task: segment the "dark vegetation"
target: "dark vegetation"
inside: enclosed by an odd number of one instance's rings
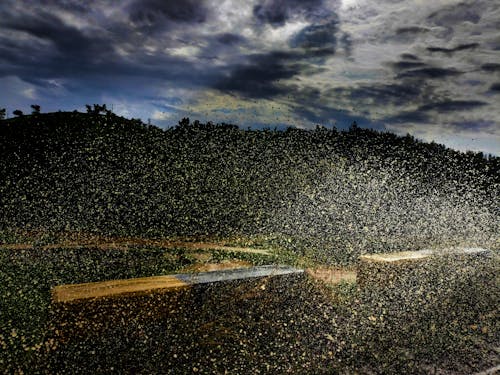
[[[224,373],[434,373],[472,373],[497,364],[499,291],[498,274],[500,158],[470,152],[462,153],[434,144],[351,126],[347,132],[333,129],[242,130],[233,125],[181,121],[176,127],[165,130],[116,116],[104,106],[93,105],[86,112],[40,114],[39,106],[32,107],[34,113],[0,121],[0,373],[123,373],[125,369],[138,373]],[[135,247],[126,251],[85,247],[67,248],[43,248],[65,235],[119,237],[230,239],[234,245],[261,242],[282,250],[287,257],[274,257],[273,262],[294,262],[299,256],[303,262],[353,265],[360,253],[465,245],[490,247],[495,255],[485,263],[469,264],[433,260],[424,268],[407,273],[395,288],[358,290],[355,284],[341,285],[329,290],[303,279],[263,280],[204,290],[199,298],[189,294],[173,303],[162,295],[106,302],[74,314],[50,305],[50,290],[54,285],[172,273],[196,261],[188,250]],[[92,327],[70,340],[61,339],[65,325],[96,317],[94,308],[102,312],[102,334],[94,335]],[[213,262],[233,257],[261,264],[269,260],[257,255],[211,252]],[[103,317],[108,307],[121,319],[113,325]],[[32,242],[33,248],[21,250],[1,244]],[[172,309],[183,319],[172,318]]]
[[[89,233],[111,236],[237,238],[257,235],[274,236],[302,253],[309,249],[330,262],[349,263],[362,252],[414,249],[423,247],[467,242],[476,245],[492,245],[498,232],[498,211],[500,158],[470,152],[461,153],[437,144],[419,142],[411,136],[402,137],[360,128],[354,124],[347,132],[318,127],[314,130],[289,129],[285,131],[259,130],[242,130],[233,125],[191,122],[185,118],[175,127],[166,130],[116,116],[104,106],[87,107],[87,113],[67,112],[40,114],[37,107],[33,114],[0,121],[0,230],[4,242],[17,242],[25,233]]]

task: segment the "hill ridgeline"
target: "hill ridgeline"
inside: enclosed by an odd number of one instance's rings
[[[462,153],[437,144],[420,142],[410,136],[403,137],[352,126],[347,132],[318,127],[312,131],[290,128],[285,131],[259,130],[242,130],[233,125],[181,121],[178,126],[164,130],[110,114],[106,115],[72,112],[27,115],[0,121],[0,233],[3,242],[20,233],[38,232],[57,233],[88,233],[111,236],[169,237],[176,236],[230,238],[261,236],[275,239],[291,249],[334,263],[349,263],[361,253],[413,249],[451,245],[499,247],[500,159],[470,152]]]

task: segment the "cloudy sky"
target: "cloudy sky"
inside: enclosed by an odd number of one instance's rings
[[[361,126],[403,134],[409,133],[428,141],[432,140],[460,150],[472,149],[500,155],[500,0],[147,0],[1,0],[0,5],[0,107],[29,111],[30,104],[40,104],[43,111],[83,109],[85,104],[105,103],[120,115],[142,118],[162,127],[176,124],[182,117],[217,122],[231,122],[244,127],[283,126],[312,127],[316,124],[346,128],[354,119]]]

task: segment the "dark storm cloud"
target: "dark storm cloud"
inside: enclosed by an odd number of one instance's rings
[[[400,55],[402,59],[407,60],[417,61],[420,60],[417,56],[409,53],[404,53]]]
[[[241,35],[233,33],[221,33],[223,34],[218,34],[215,38],[216,41],[221,44],[226,45],[236,45],[241,44],[246,42],[246,38]]]
[[[400,73],[397,77],[398,79],[405,78],[431,79],[444,79],[450,77],[459,75],[463,73],[453,68],[426,67],[426,68],[417,69],[405,71],[406,72]]]
[[[303,55],[297,52],[272,52],[267,54],[254,54],[249,57],[249,63],[234,66],[226,76],[215,84],[214,88],[226,92],[237,93],[245,97],[252,98],[267,98],[286,93],[289,89],[278,82],[282,79],[287,79],[297,75],[301,72],[302,66],[297,62]]]
[[[49,7],[53,7],[62,9],[73,12],[80,13],[87,13],[91,8],[91,2],[84,0],[39,0],[39,4],[45,8]]]
[[[325,63],[325,58],[335,54],[336,52],[335,48],[330,47],[327,47],[323,48],[307,50],[304,52],[308,55],[303,55],[302,58],[307,59],[312,59],[317,58],[316,62],[321,64]]]
[[[446,101],[425,104],[419,107],[419,111],[430,111],[447,112],[458,111],[469,110],[484,106],[488,104],[488,103],[482,101],[472,100],[450,100]]]
[[[329,93],[334,99],[337,96],[350,99],[353,102],[362,102],[368,100],[377,105],[403,105],[416,100],[422,95],[423,89],[422,85],[399,83],[395,83],[391,84],[384,84],[362,85],[351,88],[338,88],[330,90]]]
[[[288,42],[289,47],[300,52],[295,56],[300,60],[313,60],[315,64],[323,65],[326,61],[326,58],[335,54],[339,45],[344,51],[346,56],[350,56],[352,49],[352,40],[348,33],[342,32],[339,40],[338,34],[340,33],[339,25],[339,21],[336,15],[332,15],[327,22],[319,23],[313,23],[301,29],[290,38]]]
[[[168,26],[170,22],[187,23],[201,23],[206,20],[208,10],[205,6],[203,1],[195,0],[136,0],[129,5],[130,20],[138,25],[148,27],[155,27],[164,28]]]
[[[498,114],[492,104],[485,112],[487,102],[500,97],[500,67],[494,47],[500,48],[494,7],[486,0],[472,0],[449,6],[440,1],[434,4],[423,4],[414,14],[409,1],[391,6],[392,0],[359,6],[339,6],[342,0],[255,0],[245,4],[247,11],[240,12],[243,3],[231,0],[219,7],[218,2],[203,0],[38,0],[0,0],[0,82],[14,82],[22,100],[32,100],[33,94],[46,109],[42,97],[51,91],[55,102],[85,102],[89,98],[104,98],[146,108],[140,116],[151,116],[155,109],[161,109],[173,115],[190,111],[201,113],[198,107],[206,100],[209,112],[213,95],[234,94],[234,100],[270,99],[281,106],[282,116],[299,117],[302,122],[347,124],[355,120],[361,124],[370,124],[368,110],[376,119],[385,116],[387,123],[419,123],[424,128],[430,125],[465,120],[482,116],[484,110],[485,122]],[[236,109],[220,108],[221,113],[230,118]],[[253,122],[241,112],[235,121]],[[286,40],[283,36],[298,29],[296,33]],[[454,111],[462,111],[457,119],[450,114]],[[380,63],[381,53],[386,53],[386,62]]]
[[[428,52],[440,52],[448,54],[451,54],[455,52],[467,50],[476,49],[481,44],[477,43],[468,43],[466,44],[462,44],[452,48],[434,47],[427,47]]]
[[[351,35],[347,33],[343,33],[341,37],[340,38],[340,44],[344,50],[347,56],[351,56],[353,47],[353,43]]]
[[[286,93],[288,88],[279,81],[317,70],[307,62],[313,60],[316,65],[336,52],[338,27],[336,21],[306,27],[295,36],[294,52],[283,52],[279,51],[243,56],[235,49],[234,63],[226,60],[224,69],[210,64],[204,66],[188,56],[170,56],[161,52],[145,51],[143,45],[150,31],[181,30],[183,39],[189,40],[190,26],[206,21],[209,13],[203,4],[193,0],[184,1],[134,0],[125,9],[132,23],[113,20],[106,24],[106,33],[97,33],[91,29],[81,28],[66,23],[56,16],[57,12],[45,13],[38,8],[32,11],[27,8],[22,15],[11,14],[4,7],[2,17],[6,21],[0,27],[27,33],[33,36],[29,45],[22,45],[17,41],[6,41],[0,44],[0,75],[14,75],[39,87],[48,87],[48,79],[56,77],[64,80],[65,87],[79,92],[107,91],[110,86],[131,93],[131,83],[141,79],[147,87],[147,82],[169,82],[179,87],[210,87],[252,98],[268,98]],[[217,59],[220,52],[223,57],[239,45],[248,44],[248,40],[236,32],[230,33],[225,32],[207,37],[203,52],[210,52],[209,59]],[[269,10],[285,9],[285,13],[297,10],[303,11],[308,18],[326,14],[322,1],[268,2],[261,4]],[[63,0],[47,0],[43,3],[52,10],[63,8],[69,3]],[[344,49],[350,48],[350,41],[347,34],[342,43]],[[122,46],[127,50],[126,58],[117,53]],[[170,46],[171,41],[166,33],[163,45]],[[82,2],[82,7],[78,7],[78,12],[89,11]],[[50,44],[36,44],[39,39]],[[26,59],[26,55],[33,56],[34,60]],[[136,33],[138,28],[147,33]],[[129,47],[137,44],[135,50]]]
[[[51,43],[59,53],[82,56],[92,55],[99,56],[106,55],[109,50],[109,46],[110,42],[102,37],[90,37],[85,35],[79,30],[64,23],[57,17],[48,13],[42,12],[37,15],[24,15],[23,17],[11,16],[3,22],[3,28],[24,32],[35,38],[42,39]]]
[[[491,85],[489,90],[494,93],[500,93],[500,82],[496,82],[498,83],[495,83]]]
[[[41,39],[50,43],[39,46],[36,42],[23,46],[15,42],[3,45],[0,60],[5,64],[0,73],[2,75],[16,75],[24,80],[49,78],[54,77],[66,77],[78,80],[108,75],[116,77],[125,76],[175,77],[177,75],[181,79],[197,72],[189,63],[180,58],[165,56],[149,56],[138,53],[134,54],[134,61],[126,61],[116,54],[115,50],[116,40],[100,35],[87,35],[74,27],[67,25],[53,15],[40,13],[36,16],[26,16],[18,19],[12,16],[3,26],[8,29],[19,31],[32,35],[35,41]],[[27,55],[34,58],[26,58]]]
[[[20,32],[30,36],[30,38],[12,38],[9,43],[2,43],[0,58],[0,76],[14,75],[28,82],[38,79],[57,77],[67,77],[79,79],[87,75],[113,73],[111,74],[127,73],[132,70],[127,64],[119,63],[113,47],[115,42],[104,34],[94,35],[87,34],[75,27],[68,25],[54,15],[41,11],[30,14],[11,14],[4,12],[1,16],[7,16],[2,24],[4,30]]]
[[[44,9],[25,7],[20,11],[10,7],[0,7],[0,30],[8,32],[0,35],[0,76],[16,76],[41,88],[47,88],[47,81],[56,77],[63,80],[65,88],[75,94],[85,92],[109,92],[111,88],[121,91],[123,95],[136,92],[137,88],[169,81],[177,87],[202,87],[221,72],[217,68],[207,69],[189,58],[181,56],[169,56],[161,51],[145,51],[143,47],[146,36],[141,36],[129,23],[119,19],[103,21],[95,27],[78,27],[74,24],[69,24],[57,16],[57,11],[70,3],[62,0],[54,1],[45,0]],[[202,6],[192,1],[183,2],[137,1],[130,6],[130,10],[147,12],[153,10],[164,18],[168,18],[173,22],[180,22],[179,27],[185,28],[185,22],[197,22],[202,19],[201,12]],[[125,58],[116,51],[123,47],[128,52]],[[169,40],[166,36],[162,42],[162,46],[168,46]],[[77,13],[86,11],[83,6],[79,7],[77,2]],[[106,32],[98,31],[105,26]],[[80,15],[84,21],[86,16]]]
[[[402,27],[398,28],[395,30],[396,34],[400,35],[403,34],[415,34],[426,33],[430,31],[428,28],[419,26],[404,26],[406,27]]]
[[[29,55],[32,59],[37,60],[41,57],[45,57],[45,47],[38,44],[34,44],[22,42],[15,42],[8,38],[0,36],[0,76],[7,75],[12,70],[26,63],[25,55]]]
[[[313,24],[305,27],[292,37],[289,43],[292,48],[314,49],[319,48],[329,48],[334,51],[337,45],[337,38],[336,34],[338,30],[338,21],[332,21],[325,24]]]
[[[318,68],[308,63],[312,61],[317,65],[323,65],[326,57],[336,54],[338,25],[336,21],[331,21],[325,24],[315,24],[305,27],[292,37],[288,44],[293,50],[289,52],[281,51],[274,51],[263,54],[255,54],[248,57],[248,62],[241,64],[237,64],[228,68],[229,72],[212,87],[225,92],[238,93],[244,97],[255,98],[261,97],[269,98],[288,93],[293,89],[291,85],[284,85],[278,81],[288,79],[300,74],[307,75],[318,72]],[[342,46],[345,50],[350,48],[349,40],[345,40],[346,46]]]
[[[214,61],[224,62],[225,65],[231,67],[233,64],[229,62],[233,57],[235,61],[239,61],[240,47],[249,47],[249,42],[244,36],[233,33],[221,33],[210,36],[205,39],[206,43],[202,49],[202,53],[197,56],[201,59],[208,60],[208,64]]]
[[[331,15],[331,11],[325,7],[324,0],[263,0],[253,7],[253,15],[258,22],[262,24],[269,24],[275,27],[283,26],[291,17],[300,15],[311,21],[321,20]]]
[[[428,33],[430,29],[420,26],[402,26],[404,27],[399,27],[392,31],[388,31],[385,37],[386,41],[394,41],[402,43],[409,43],[413,41],[418,37],[423,34]]]
[[[337,46],[337,34],[339,29],[337,19],[321,24],[312,24],[303,28],[292,37],[288,43],[293,50],[289,52],[281,51],[274,51],[263,54],[255,54],[247,57],[247,62],[228,67],[229,72],[212,87],[221,91],[236,93],[244,97],[253,98],[270,98],[290,92],[295,95],[296,93],[291,85],[285,85],[279,81],[291,78],[300,74],[307,75],[313,72],[317,72],[317,68],[312,68],[311,61],[318,65],[324,64],[326,58],[335,54]],[[341,42],[344,49],[348,54],[351,47],[350,37],[346,34],[345,40]],[[306,5],[316,4],[313,2],[305,2]],[[297,5],[291,1],[287,6]],[[285,5],[277,2],[277,5]]]
[[[500,72],[500,64],[496,63],[487,63],[482,65],[481,64],[481,69],[487,72]]]
[[[390,65],[393,69],[397,71],[401,71],[411,69],[427,66],[428,65],[422,62],[412,61],[400,61],[398,62],[390,63]]]

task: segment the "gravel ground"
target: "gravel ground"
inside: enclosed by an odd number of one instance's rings
[[[105,299],[82,303],[50,305],[50,285],[65,282],[97,281],[113,269],[117,278],[153,275],[159,264],[154,260],[164,255],[162,251],[128,254],[90,249],[80,251],[27,251],[2,253],[2,295],[4,303],[1,312],[0,343],[5,351],[0,353],[0,368],[6,373],[81,374],[161,373],[166,374],[204,373],[209,374],[325,374],[338,373],[387,374],[468,374],[483,371],[498,365],[498,348],[500,344],[498,262],[494,257],[488,262],[459,268],[452,262],[433,261],[421,269],[411,270],[387,289],[367,288],[360,290],[352,283],[343,282],[331,288],[302,274],[204,285],[174,293],[156,293],[120,299]],[[98,261],[105,253],[108,264],[97,267]],[[81,264],[71,268],[78,258]],[[175,268],[173,263],[162,266]]]

